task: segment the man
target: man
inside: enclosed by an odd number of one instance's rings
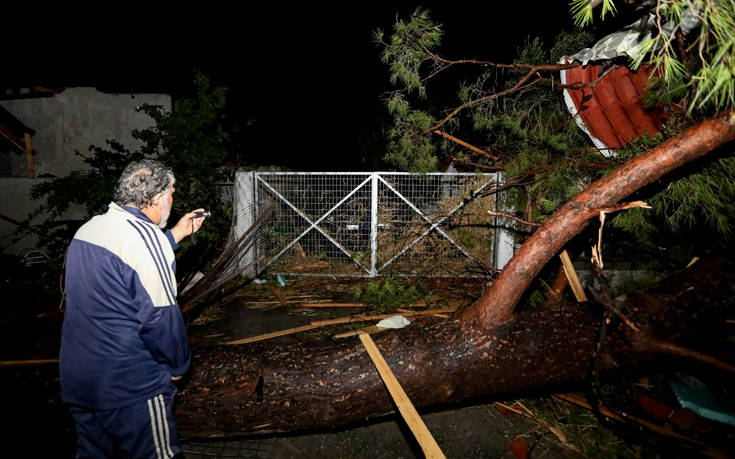
[[[181,240],[199,229],[204,219],[188,212],[171,230],[163,232],[172,206],[175,180],[171,170],[153,160],[144,160],[127,166],[118,183],[115,199],[105,214],[93,218],[79,229],[69,247],[66,262],[66,309],[63,327],[60,366],[62,397],[69,405],[78,435],[78,457],[94,457],[169,458],[181,451],[172,411],[172,403],[176,389],[173,383],[187,371],[191,356],[184,322],[177,300],[174,251]]]

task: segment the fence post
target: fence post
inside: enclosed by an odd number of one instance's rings
[[[497,224],[498,219],[496,216],[496,232],[495,236],[496,244],[494,251],[495,264],[494,268],[501,271],[514,255],[515,247],[515,242],[512,233],[507,230],[503,229]],[[496,193],[495,198],[495,207],[498,212],[507,212],[512,213],[513,209],[512,208],[505,208],[499,205],[499,199],[500,195]],[[496,175],[496,183],[499,188],[503,184],[503,179],[502,173],[498,172]]]
[[[258,184],[257,180],[258,176],[258,172],[254,170],[251,173],[252,177],[251,177],[253,201],[252,209],[253,219],[253,223],[257,220],[260,211],[259,207]],[[260,270],[259,261],[260,257],[259,250],[260,241],[259,238],[256,238],[253,248],[254,256],[254,268],[253,275],[256,276],[259,274]]]
[[[376,277],[377,273],[376,269],[377,263],[376,259],[377,255],[378,217],[378,176],[376,172],[371,175],[371,234],[370,238],[371,248],[371,258],[370,277]]]

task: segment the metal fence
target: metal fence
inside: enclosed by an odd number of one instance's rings
[[[512,240],[496,223],[489,213],[497,210],[495,189],[499,186],[500,174],[437,173],[425,174],[375,172],[360,173],[261,172],[238,172],[235,201],[238,210],[237,227],[243,232],[264,208],[275,206],[275,216],[267,225],[250,255],[256,262],[256,273],[262,269],[292,275],[320,275],[373,277],[389,273],[404,276],[440,276],[485,277],[500,269],[512,255]]]

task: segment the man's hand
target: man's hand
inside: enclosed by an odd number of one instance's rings
[[[202,207],[184,215],[172,229],[170,230],[177,244],[186,237],[198,231],[206,217],[195,217],[193,212],[204,212]]]
[[[181,376],[173,376],[171,377],[172,381],[177,381],[181,379],[183,377]]]

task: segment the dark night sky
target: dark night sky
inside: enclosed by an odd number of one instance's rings
[[[18,65],[3,74],[7,85],[60,87],[67,86],[94,86],[102,90],[183,94],[191,88],[194,68],[201,68],[214,84],[230,87],[228,101],[234,121],[256,120],[240,146],[241,153],[262,163],[284,163],[297,168],[312,170],[341,170],[369,168],[358,152],[358,138],[374,130],[382,105],[380,97],[389,87],[386,66],[379,61],[379,50],[373,42],[372,32],[379,27],[389,33],[396,17],[406,18],[419,4],[428,8],[434,20],[444,24],[445,38],[440,52],[447,57],[473,57],[508,62],[527,35],[540,35],[548,44],[559,30],[572,27],[567,2],[480,2],[459,2],[411,3],[386,6],[376,2],[322,6],[311,3],[295,6],[276,3],[240,11],[210,5],[206,11],[202,9],[156,14],[143,10],[138,14],[111,10],[86,19],[49,15],[34,19],[35,26],[25,36],[21,28],[3,31],[3,40],[17,44]]]

